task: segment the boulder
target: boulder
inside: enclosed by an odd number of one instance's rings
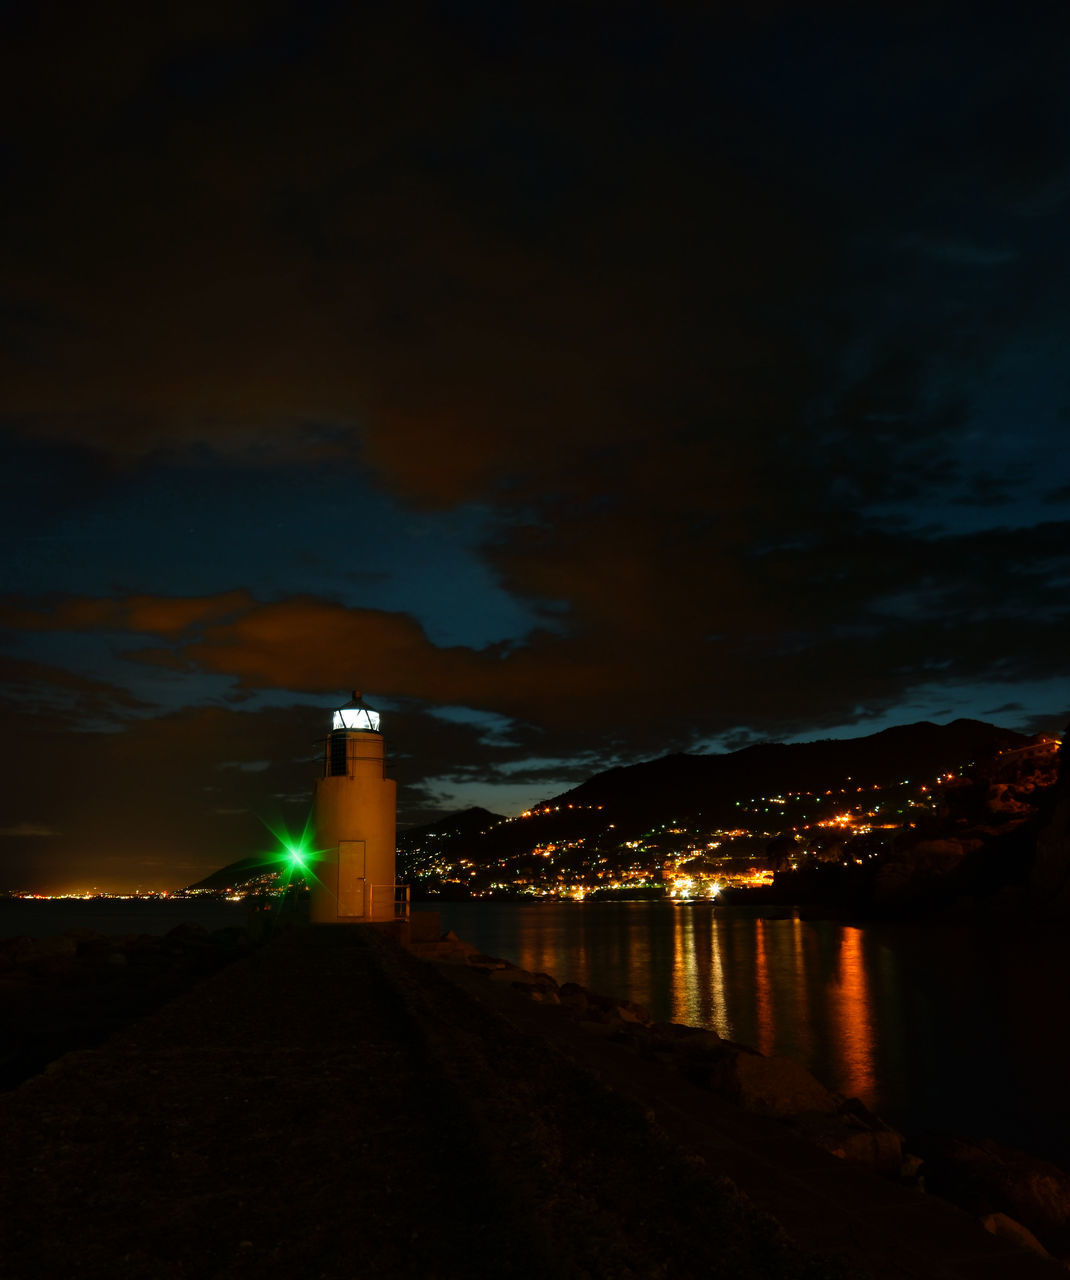
[[[78,943],[76,938],[64,935],[49,937],[43,937],[36,940],[32,956],[33,961],[60,958],[72,958],[77,955]]]
[[[509,982],[518,982],[529,984],[535,984],[535,976],[528,971],[512,965],[507,965],[503,968],[488,970],[488,976],[492,981]]]
[[[621,1022],[613,1034],[614,1043],[644,1058],[658,1057],[654,1051],[654,1041],[648,1026],[637,1022]]]
[[[643,1006],[631,1001],[620,1001],[617,1006],[624,1022],[641,1025],[645,1027],[649,1026],[651,1022],[649,1010]]]
[[[846,1162],[864,1167],[888,1177],[899,1178],[903,1175],[903,1140],[901,1134],[874,1116],[871,1121],[866,1121],[848,1111],[833,1115],[817,1112],[808,1112],[792,1116],[791,1126],[801,1137]]]
[[[566,982],[558,988],[560,1003],[566,1007],[581,1012],[585,1012],[588,1006],[588,993],[585,988],[574,982]]]
[[[748,1110],[770,1116],[785,1117],[807,1112],[833,1114],[840,1109],[842,1099],[824,1087],[805,1067],[789,1058],[763,1055],[754,1050],[722,1040],[715,1056],[704,1074],[707,1087]]]
[[[13,968],[21,966],[33,955],[35,942],[32,937],[22,935],[7,938],[0,942],[0,968]]]
[[[77,944],[88,942],[99,941],[106,936],[94,929],[82,927],[73,927],[64,931],[63,936],[73,938]]]
[[[593,1035],[608,1039],[616,1036],[623,1025],[620,1021],[599,1020],[594,1018],[583,1017],[576,1023],[580,1029]]]
[[[982,1224],[986,1230],[998,1238],[1017,1244],[1022,1248],[1045,1257],[1051,1256],[1035,1235],[1020,1223],[1000,1212],[995,1212],[984,1216]]]
[[[155,935],[143,934],[130,934],[117,937],[111,940],[115,948],[123,950],[129,957],[134,958],[149,959],[156,956],[165,950],[163,939]]]
[[[206,940],[209,932],[205,926],[193,921],[186,921],[175,926],[164,935],[164,942],[184,944]]]
[[[697,1037],[711,1037],[715,1040],[721,1040],[715,1031],[674,1022],[655,1022],[650,1025],[652,1030],[657,1037],[665,1042],[672,1043],[693,1039]]]
[[[246,929],[236,926],[228,926],[210,931],[207,939],[214,945],[222,948],[231,949],[246,948],[249,943],[249,935]]]
[[[30,967],[34,969],[51,969],[58,962],[62,964],[74,960],[78,951],[78,942],[74,937],[63,935],[37,938],[19,935],[0,942],[0,968]]]
[[[682,1027],[675,1031],[677,1024],[656,1023],[652,1027],[653,1033],[658,1041],[666,1046],[681,1061],[693,1061],[711,1053],[718,1054],[726,1042],[715,1031],[701,1028]]]
[[[589,1010],[597,1010],[611,1018],[617,1018],[625,1022],[638,1023],[649,1025],[651,1021],[649,1012],[646,1008],[631,1001],[600,995],[587,990],[586,995]]]
[[[560,1000],[556,991],[552,988],[538,982],[528,982],[516,980],[511,983],[512,987],[521,992],[537,1003],[559,1004]]]
[[[461,941],[448,933],[445,937],[433,945],[434,958],[449,961],[467,963],[469,958],[477,953],[477,949],[473,944]]]
[[[1003,1146],[989,1139],[971,1140],[945,1134],[926,1134],[912,1144],[924,1160],[923,1171],[926,1189],[981,1217],[1000,1212],[1029,1229],[1047,1243],[1062,1245],[1070,1240],[1070,1175],[1048,1161]]]

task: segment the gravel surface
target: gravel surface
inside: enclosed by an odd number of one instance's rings
[[[0,1099],[5,1158],[0,1178],[0,1273],[7,1277],[294,1277],[725,1277],[813,1280],[850,1274],[842,1264],[798,1251],[771,1217],[662,1133],[649,1112],[531,1034],[527,1034],[371,928],[296,931],[241,959],[94,1049],[71,1053]]]

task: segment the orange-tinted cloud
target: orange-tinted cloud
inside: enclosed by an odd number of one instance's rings
[[[197,598],[141,595],[115,599],[100,597],[81,597],[58,600],[43,608],[17,602],[10,602],[0,607],[0,624],[23,630],[61,631],[104,630],[146,632],[172,637],[196,625],[247,610],[252,604],[251,597],[244,591],[234,591],[213,596]]]

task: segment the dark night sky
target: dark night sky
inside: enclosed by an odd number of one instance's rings
[[[971,715],[1020,729],[1061,728],[1070,710],[1070,462],[1068,458],[1070,299],[1070,11],[1052,5],[592,5],[213,3],[170,6],[5,6],[0,274],[5,788],[0,816],[0,887],[175,886],[268,842],[261,820],[304,820],[315,740],[354,685],[381,709],[405,820],[476,802],[510,813],[600,768],[673,751],[866,733],[897,723]]]

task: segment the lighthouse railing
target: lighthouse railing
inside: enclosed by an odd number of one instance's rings
[[[392,884],[370,884],[369,919],[391,919],[409,920],[411,912],[411,893],[409,884],[396,883]],[[384,906],[384,900],[389,903],[389,907]]]

